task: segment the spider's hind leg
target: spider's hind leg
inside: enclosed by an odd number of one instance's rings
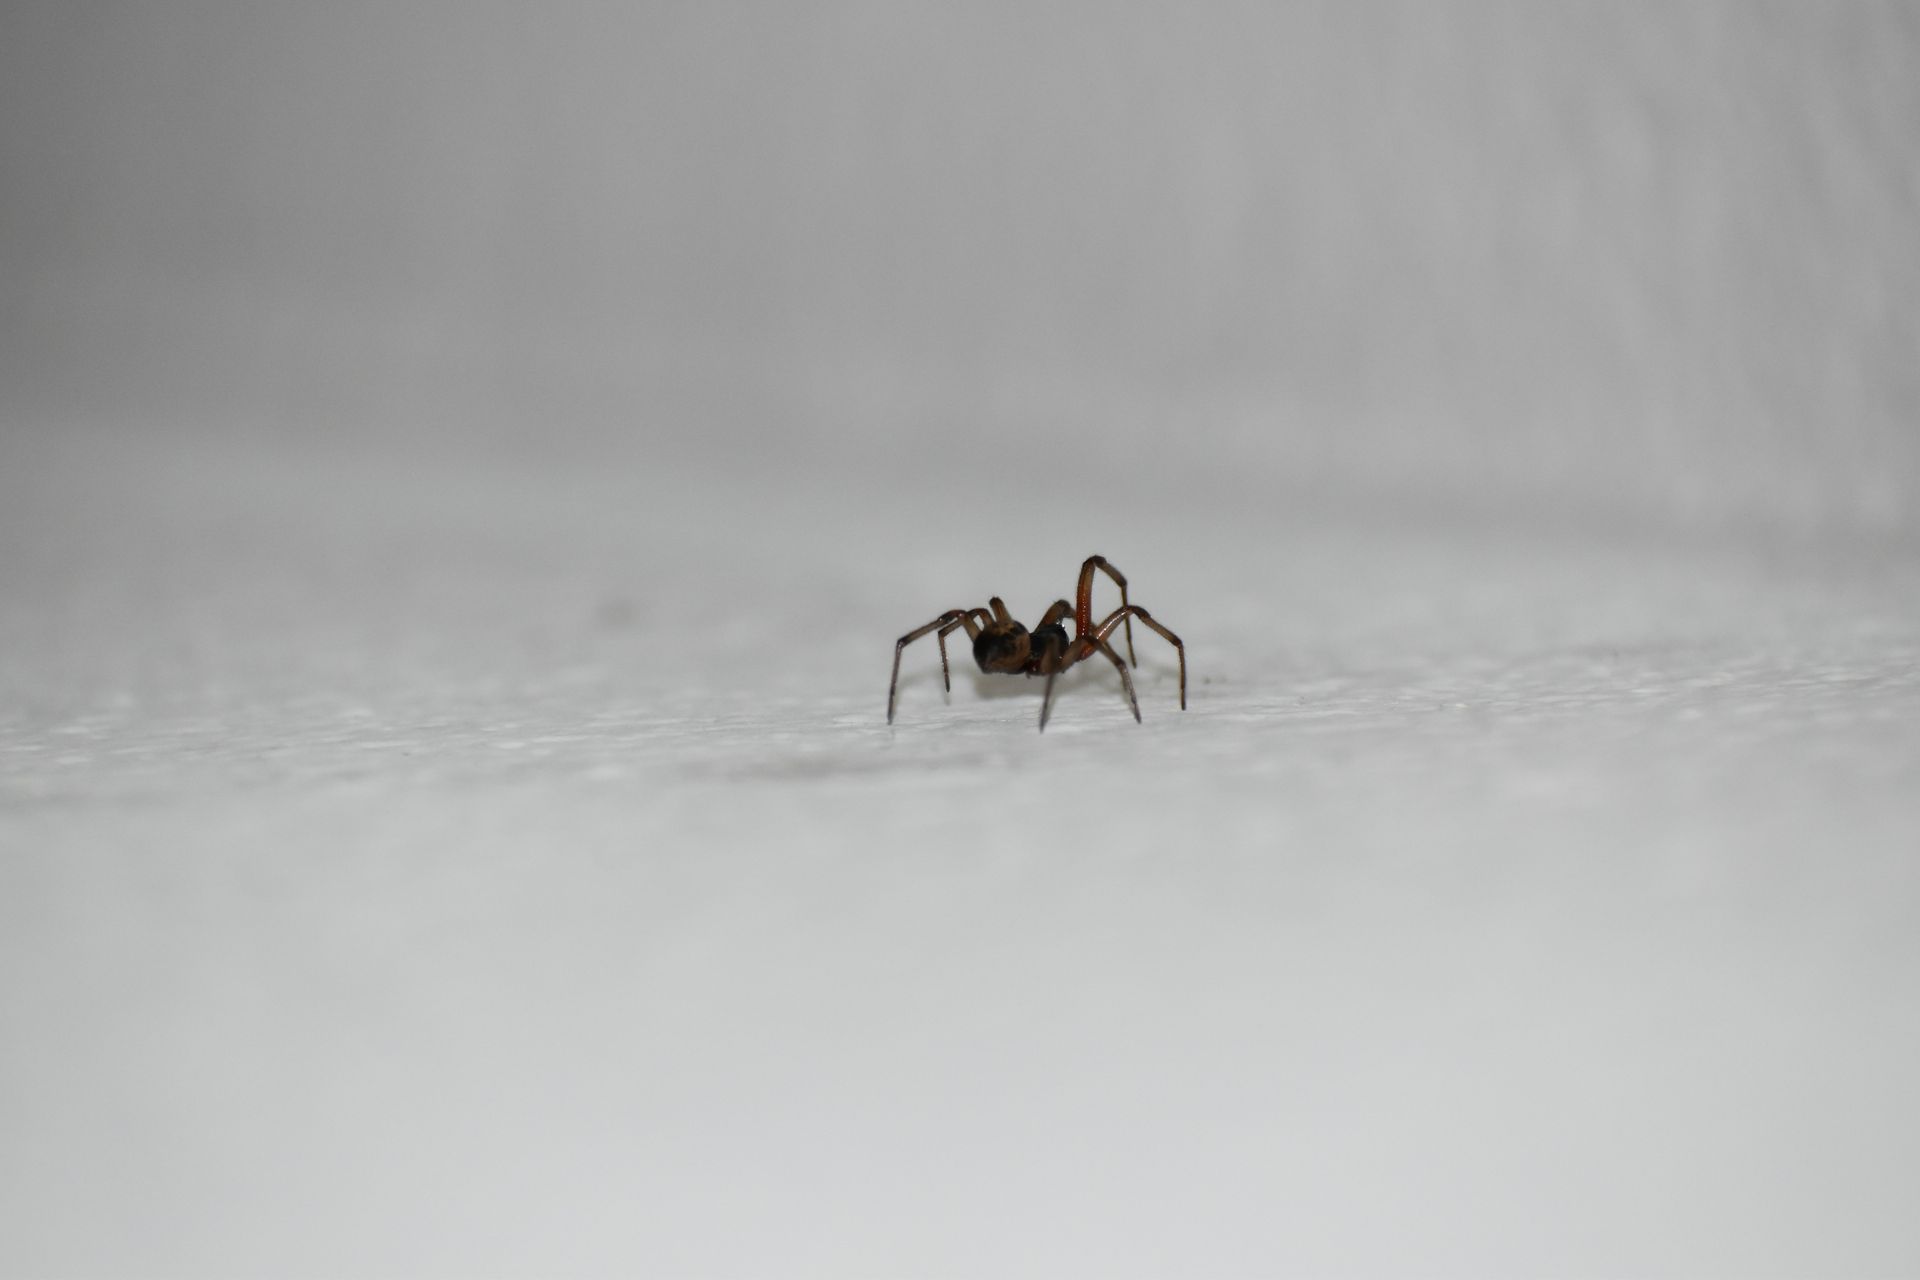
[[[1079,663],[1096,651],[1101,653],[1113,663],[1119,675],[1133,715],[1137,723],[1141,722],[1141,715],[1131,678],[1126,665],[1112,647],[1101,637],[1089,637],[1068,649],[1066,659],[1047,671],[1039,724],[1039,729],[1043,732],[1050,714],[1051,697],[1055,678],[1058,673]]]
[[[1105,572],[1119,588],[1123,610],[1129,606],[1127,579],[1101,555],[1089,556],[1082,566],[1076,596],[1076,630],[1079,635],[1087,635],[1093,631],[1091,605],[1093,579],[1096,569]],[[1138,667],[1131,632],[1130,616],[1125,626],[1128,659],[1131,665]]]
[[[1136,723],[1141,723],[1141,715],[1132,681],[1127,666],[1109,644],[1103,639],[1095,639],[1090,642],[1113,663],[1119,675]]]
[[[1124,605],[1106,618],[1094,631],[1090,639],[1102,641],[1125,620],[1135,616],[1175,647],[1178,656],[1180,708],[1185,711],[1187,681],[1184,645],[1178,636],[1152,618],[1146,610],[1138,606]]]

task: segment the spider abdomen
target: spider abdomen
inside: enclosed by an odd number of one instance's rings
[[[1064,627],[1057,624],[1036,627],[1030,634],[1030,651],[1027,667],[1029,674],[1044,674],[1064,669],[1069,639]]]

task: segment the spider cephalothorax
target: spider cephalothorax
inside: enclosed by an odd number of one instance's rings
[[[1128,669],[1106,639],[1115,628],[1125,627],[1129,661],[1135,661],[1131,635],[1131,620],[1136,617],[1174,645],[1179,655],[1181,708],[1185,710],[1185,667],[1183,642],[1142,609],[1127,602],[1127,580],[1102,557],[1092,556],[1083,563],[1075,602],[1055,601],[1032,632],[1012,617],[1000,597],[991,598],[987,607],[951,610],[897,641],[888,706],[888,723],[894,718],[901,652],[908,643],[932,630],[938,634],[944,679],[951,689],[945,639],[951,631],[964,627],[971,639],[975,661],[983,672],[1047,676],[1039,726],[1044,729],[1049,713],[1053,676],[1097,652],[1109,658],[1118,670],[1136,721],[1141,718]],[[1120,589],[1122,605],[1096,625],[1092,622],[1091,593],[1095,570],[1104,571]],[[1061,621],[1072,615],[1076,633],[1071,639]]]
[[[983,672],[1019,673],[1026,669],[1032,649],[1031,636],[1023,625],[1017,622],[991,624],[980,629],[972,640],[973,653],[977,664]]]

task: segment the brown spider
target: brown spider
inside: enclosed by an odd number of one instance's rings
[[[1043,732],[1048,719],[1054,676],[1098,652],[1108,658],[1117,669],[1137,723],[1141,717],[1128,669],[1106,639],[1115,628],[1125,626],[1129,662],[1136,666],[1130,623],[1135,616],[1171,643],[1179,654],[1181,710],[1186,708],[1186,675],[1182,640],[1151,617],[1146,610],[1128,603],[1126,578],[1102,557],[1095,555],[1082,563],[1075,604],[1062,599],[1052,604],[1032,632],[1013,619],[1000,597],[992,597],[987,608],[952,609],[897,640],[887,711],[888,724],[894,719],[901,654],[907,644],[931,631],[937,632],[945,687],[950,693],[951,685],[945,639],[951,631],[964,627],[971,640],[975,659],[982,672],[1047,676],[1038,725]],[[1092,588],[1095,569],[1105,572],[1119,587],[1122,605],[1094,626],[1092,619]],[[1075,623],[1075,636],[1070,640],[1060,621],[1071,614]]]

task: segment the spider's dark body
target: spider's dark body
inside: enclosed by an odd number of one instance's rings
[[[1083,562],[1075,602],[1056,601],[1031,631],[1014,619],[999,596],[991,598],[986,608],[952,609],[897,641],[888,705],[888,723],[894,718],[901,653],[907,644],[932,630],[937,633],[945,683],[951,690],[945,639],[952,630],[965,628],[971,640],[975,661],[983,672],[1048,677],[1039,718],[1042,731],[1049,715],[1053,676],[1098,652],[1114,662],[1136,721],[1141,718],[1128,669],[1107,640],[1115,628],[1125,627],[1129,662],[1134,660],[1130,623],[1135,616],[1174,645],[1179,655],[1181,708],[1186,709],[1184,646],[1178,637],[1127,600],[1127,580],[1102,557],[1094,556]],[[1095,570],[1105,572],[1120,589],[1122,605],[1095,625],[1092,619],[1091,594]],[[1070,637],[1061,620],[1071,615],[1075,621],[1075,634]]]
[[[1047,674],[1061,670],[1070,642],[1065,628],[1057,623],[1043,625],[1030,632],[1019,622],[1010,620],[1004,623],[994,622],[982,627],[971,642],[976,663],[983,672],[1034,675]]]

